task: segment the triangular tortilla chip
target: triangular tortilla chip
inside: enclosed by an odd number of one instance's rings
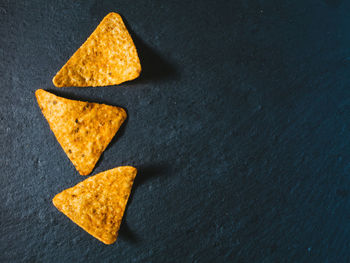
[[[106,244],[111,244],[116,241],[121,222],[131,190],[133,182],[137,172],[136,168],[129,166],[125,166],[112,169],[98,174],[87,179],[73,187],[65,190],[57,195],[53,198],[53,204],[63,213],[79,226],[96,238]]]
[[[136,78],[140,75],[141,67],[136,48],[130,35],[126,28],[120,15],[116,13],[109,13],[103,20],[82,46],[78,49],[52,80],[56,87],[61,87],[74,86],[79,87],[116,85]]]
[[[93,169],[98,160],[120,127],[127,115],[124,109],[118,107],[101,104],[71,100],[59,97],[43,90],[39,89],[35,93],[39,106],[48,122],[50,127],[64,151],[72,162],[81,175],[88,175]]]

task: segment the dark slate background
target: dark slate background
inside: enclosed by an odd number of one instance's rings
[[[0,262],[309,262],[350,262],[350,2],[338,0],[248,0],[184,1],[76,0],[72,1],[44,0],[0,0],[0,127],[1,149],[0,168]],[[34,97],[34,91],[40,87],[65,97],[106,103],[126,107],[129,118],[98,163],[93,174],[121,165],[135,165],[139,171],[117,243],[107,246],[93,238],[56,210],[50,201],[55,194],[83,180],[61,149],[40,112]],[[138,48],[143,68],[143,75],[135,81],[111,87],[56,89],[50,80],[70,56],[81,45],[107,13],[112,11],[122,14]]]

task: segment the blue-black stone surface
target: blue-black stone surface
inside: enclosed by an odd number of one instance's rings
[[[317,262],[350,262],[350,2],[338,0],[231,0],[172,1],[88,0],[0,0],[0,262]],[[122,165],[135,165],[139,171],[117,243],[109,246],[104,245],[74,224],[50,203],[54,195],[86,178],[79,175],[55,139],[35,100],[34,91],[40,87],[63,97],[104,103],[125,107],[129,117],[98,163],[92,174]],[[122,14],[139,52],[144,74],[139,79],[116,86],[89,88],[55,88],[51,81],[53,76],[90,34],[106,14],[113,11]]]

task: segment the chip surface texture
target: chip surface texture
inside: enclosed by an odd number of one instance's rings
[[[100,157],[128,115],[123,108],[103,104],[86,102],[68,99],[60,97],[46,91],[39,89],[35,93],[39,106],[44,116],[47,120],[51,129],[68,157],[81,175],[86,175],[90,174]]]
[[[74,86],[79,87],[116,85],[126,81],[132,80],[138,77],[141,71],[141,67],[136,48],[130,35],[120,15],[116,13],[109,13],[102,21],[82,46],[77,50],[63,67],[59,71],[53,79],[53,82],[56,87],[65,87]]]
[[[74,222],[90,234],[101,241],[106,244],[111,244],[115,242],[117,238],[119,229],[137,170],[136,168],[129,166],[122,166],[98,174],[87,179],[73,187],[65,190],[57,195],[53,198],[53,203],[57,209],[63,213]]]

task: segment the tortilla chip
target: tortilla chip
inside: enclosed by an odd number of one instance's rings
[[[43,90],[39,89],[35,93],[39,106],[48,122],[50,127],[61,146],[78,171],[82,175],[86,175],[90,174],[101,155],[108,145],[126,118],[127,115],[124,109],[118,107],[101,104],[71,100],[59,97]]]
[[[116,85],[126,81],[132,80],[138,77],[141,71],[141,67],[136,48],[130,35],[126,28],[120,15],[116,13],[109,13],[103,20],[82,46],[78,49],[52,80],[56,87],[61,87],[74,86],[79,87]]]
[[[57,195],[53,198],[53,203],[57,209],[63,213],[75,223],[96,238],[106,244],[111,244],[116,241],[121,222],[131,190],[133,182],[137,172],[136,168],[129,166],[125,166],[112,169],[98,174],[87,179],[73,187],[65,190]]]

